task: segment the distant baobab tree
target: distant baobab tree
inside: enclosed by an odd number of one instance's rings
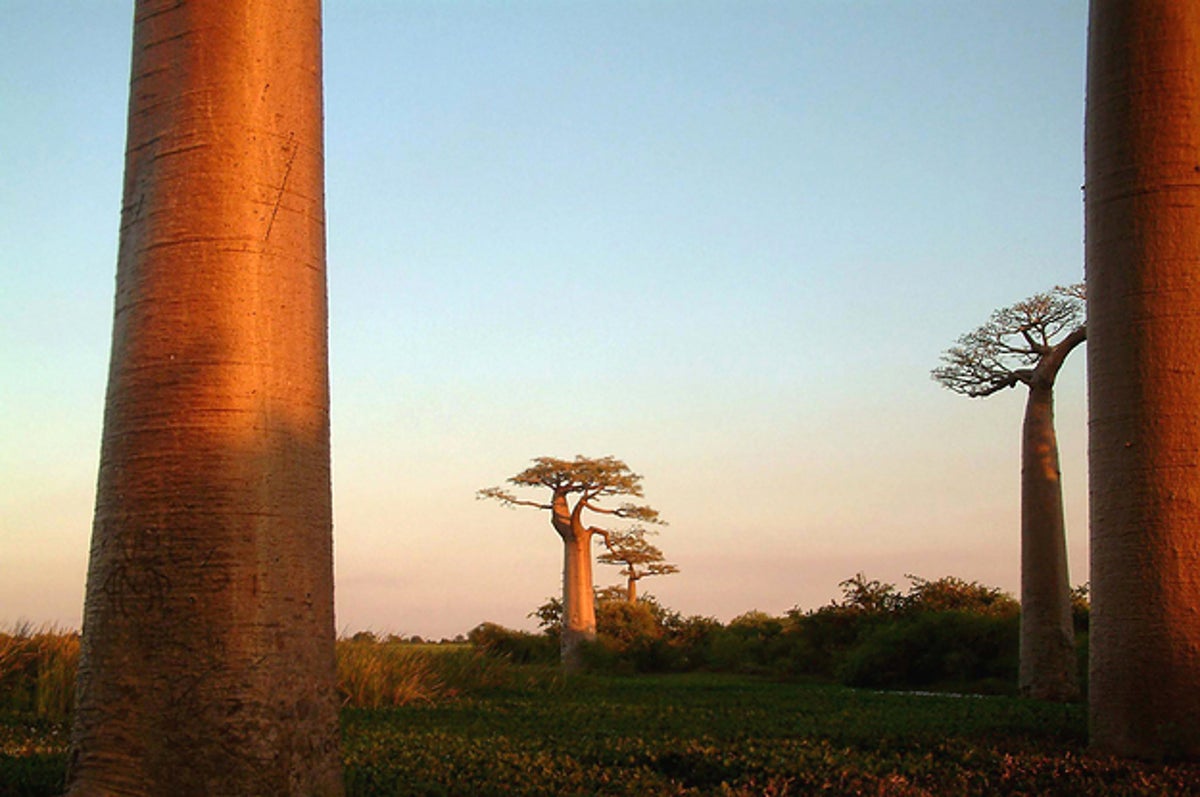
[[[1085,340],[1083,285],[1055,288],[994,312],[987,323],[962,337],[942,355],[943,365],[932,372],[933,379],[949,389],[971,397],[985,397],[1021,384],[1028,388],[1023,425],[1021,455],[1021,605],[1019,687],[1023,695],[1046,700],[1073,700],[1079,692],[1072,620],[1059,456],[1054,421],[1053,393],[1055,382],[1068,354]]]
[[[1171,0],[1091,0],[1087,77],[1085,229],[1089,336],[1088,368],[1091,589],[1089,706],[1091,743],[1104,752],[1155,759],[1167,756],[1200,759],[1200,233],[1200,11],[1200,3]]]
[[[67,786],[70,797],[222,795],[341,795],[343,791],[335,681],[323,157],[320,0],[138,0],[134,10],[132,70],[112,342]]]
[[[607,550],[598,556],[598,561],[603,564],[623,566],[619,573],[627,579],[626,598],[630,603],[637,602],[637,582],[647,577],[677,573],[679,569],[676,565],[666,562],[662,551],[646,539],[650,531],[640,526],[636,526],[631,529],[610,533],[606,541]]]
[[[601,500],[621,496],[642,498],[641,476],[632,472],[624,462],[610,456],[597,458],[578,456],[573,460],[542,457],[532,460],[535,464],[507,480],[511,485],[549,490],[549,499],[544,501],[522,499],[500,486],[479,490],[476,497],[497,500],[507,507],[523,506],[549,511],[551,525],[561,538],[564,545],[562,659],[568,670],[581,666],[580,650],[582,642],[596,638],[596,624],[591,540],[596,536],[608,539],[613,532],[605,527],[591,525],[584,513],[592,513],[653,524],[660,522],[657,511],[648,506],[624,503],[614,507],[601,506]]]

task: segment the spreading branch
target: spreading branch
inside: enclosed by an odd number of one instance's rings
[[[678,572],[678,567],[665,561],[662,551],[645,538],[653,532],[640,526],[635,526],[627,530],[611,533],[605,537],[606,551],[598,556],[597,561],[606,564],[623,566],[620,573],[635,582],[645,577],[669,574]]]
[[[549,489],[552,496],[550,503],[520,498],[513,491],[500,487],[491,487],[477,491],[476,498],[495,500],[508,507],[529,507],[553,511],[555,498],[561,501],[573,496],[575,502],[569,513],[571,525],[577,533],[607,534],[611,530],[593,526],[584,526],[583,511],[651,524],[665,525],[656,510],[649,506],[626,502],[613,507],[602,505],[605,499],[622,496],[642,498],[641,475],[632,472],[624,462],[611,456],[596,458],[577,456],[572,460],[544,457],[535,458],[532,465],[508,480],[515,487]]]
[[[977,329],[960,337],[941,357],[943,365],[932,371],[932,378],[950,390],[972,397],[986,397],[1019,384],[1032,385],[1041,380],[1052,383],[1066,355],[1087,337],[1084,319],[1084,285],[1077,284],[1055,288],[994,312],[988,322]]]

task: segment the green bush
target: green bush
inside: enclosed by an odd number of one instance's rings
[[[598,635],[611,641],[620,649],[626,649],[632,646],[656,639],[663,634],[652,609],[644,603],[619,600],[597,604],[597,629]]]
[[[468,641],[479,650],[492,655],[506,658],[514,664],[552,664],[558,661],[560,656],[558,638],[543,634],[537,635],[509,629],[494,623],[485,622],[473,629],[468,635]]]
[[[990,691],[999,690],[999,684],[1016,684],[1019,624],[1018,617],[977,614],[965,611],[944,611],[916,614],[874,628],[845,653],[836,667],[836,676],[843,684],[860,687],[883,688],[924,687],[950,685],[959,688],[972,684],[985,683]]]

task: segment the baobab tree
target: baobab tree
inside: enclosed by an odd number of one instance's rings
[[[1092,744],[1107,752],[1155,759],[1167,755],[1200,758],[1200,404],[1200,118],[1200,4],[1170,0],[1092,0],[1090,11],[1087,82],[1085,227],[1089,346],[1088,356],[1091,589],[1089,709]]]
[[[320,0],[138,0],[134,14],[132,72],[112,343],[68,779],[69,795],[341,795],[342,785],[335,683],[324,216]]]
[[[1077,665],[1075,655],[1059,458],[1054,421],[1053,387],[1068,354],[1085,340],[1083,288],[1079,285],[1055,288],[994,312],[987,323],[963,337],[942,355],[943,365],[932,372],[933,378],[948,389],[972,397],[985,397],[1021,384],[1028,388],[1023,424],[1021,454],[1021,604],[1019,686],[1023,695],[1046,700],[1070,700],[1078,695]]]
[[[637,582],[646,577],[671,574],[678,572],[678,566],[666,562],[662,550],[645,539],[650,532],[642,526],[635,526],[627,530],[611,532],[605,542],[607,549],[598,556],[598,561],[603,564],[623,566],[619,573],[627,578],[626,598],[629,603],[637,602]]]
[[[624,462],[610,456],[598,458],[577,457],[573,460],[542,457],[533,460],[533,465],[507,480],[511,485],[549,491],[549,499],[544,501],[524,499],[501,487],[486,488],[477,492],[477,498],[496,500],[509,507],[530,507],[548,511],[552,526],[562,540],[564,551],[562,598],[563,604],[563,625],[561,637],[562,661],[569,670],[580,667],[581,644],[596,637],[596,628],[592,554],[593,537],[611,539],[612,529],[590,524],[588,513],[651,524],[662,523],[656,510],[648,506],[626,502],[614,507],[600,505],[603,500],[621,496],[642,498],[641,476],[632,472]]]

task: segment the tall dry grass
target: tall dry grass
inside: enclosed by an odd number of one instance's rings
[[[73,705],[75,675],[78,663],[80,642],[78,633],[47,626],[35,629],[29,623],[22,623],[6,631],[0,631],[0,710],[33,715],[40,718],[58,721],[67,719]]]
[[[402,642],[340,639],[337,644],[338,691],[345,707],[374,708],[420,703],[434,703],[489,690],[515,686],[520,678],[514,666],[505,659],[485,655],[468,646],[422,645]],[[0,632],[0,711],[65,722],[73,708],[75,676],[79,659],[80,634],[50,626],[37,628],[25,623]]]
[[[359,708],[375,708],[422,703],[433,703],[490,690],[514,686],[518,680],[513,665],[508,661],[484,654],[468,646],[439,646],[386,641],[340,639],[337,646],[338,686],[344,705]]]

